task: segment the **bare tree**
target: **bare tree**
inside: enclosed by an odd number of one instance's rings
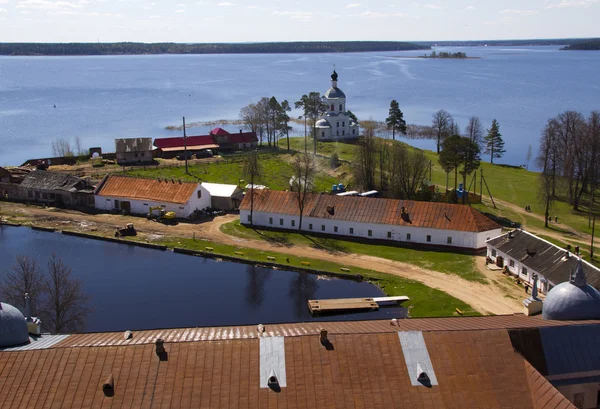
[[[483,142],[484,130],[482,124],[479,118],[475,116],[469,117],[469,121],[465,130],[465,136],[475,142],[481,147]]]
[[[526,155],[526,168],[528,171],[528,167],[532,157],[532,145],[529,145],[528,148]]]
[[[81,136],[76,136],[75,139],[76,156],[87,156],[87,154],[84,150],[82,146]]]
[[[64,138],[58,138],[52,142],[52,152],[55,157],[59,157],[74,156],[69,140]]]
[[[433,115],[432,126],[437,143],[436,144],[437,152],[439,155],[441,146],[445,138],[451,135],[452,127],[454,122],[450,114],[444,110],[439,110]]]
[[[363,134],[359,139],[357,143],[358,148],[356,152],[355,161],[355,165],[353,168],[354,180],[357,185],[367,190],[374,190],[375,181],[377,145],[373,127],[369,125],[368,121],[363,121]]]
[[[412,150],[403,144],[394,144],[390,151],[390,183],[392,192],[395,197],[412,200],[416,198],[418,192],[425,180],[429,166],[429,161],[421,150]]]
[[[314,159],[308,152],[303,154],[298,154],[294,159],[293,165],[294,177],[294,184],[291,189],[296,193],[296,197],[299,213],[299,217],[298,230],[301,231],[302,227],[302,222],[306,203],[314,189],[314,184],[313,180],[316,172]]]
[[[540,142],[540,153],[536,160],[537,165],[543,169],[540,175],[540,183],[538,193],[538,199],[545,208],[545,227],[548,227],[549,212],[556,197],[556,185],[558,174],[558,155],[556,141],[557,138],[555,124],[553,120],[549,120],[542,134]]]
[[[258,154],[256,150],[252,150],[247,153],[245,159],[243,169],[243,174],[245,178],[249,181],[251,186],[249,190],[250,200],[250,224],[253,225],[253,214],[255,194],[255,186],[257,179],[262,176],[262,168],[259,161]]]
[[[10,271],[6,272],[0,285],[0,291],[2,298],[12,305],[23,308],[25,307],[24,294],[28,293],[30,297],[30,305],[33,314],[39,314],[38,307],[42,300],[44,287],[43,286],[43,274],[39,267],[36,259],[21,255],[16,255],[16,262],[12,267]]]
[[[44,281],[44,287],[46,294],[46,303],[41,314],[45,327],[54,333],[75,332],[83,329],[85,319],[89,312],[87,305],[89,301],[90,297],[85,294],[82,281],[73,277],[71,268],[64,264],[61,258],[53,254],[48,261],[48,267],[47,276]]]

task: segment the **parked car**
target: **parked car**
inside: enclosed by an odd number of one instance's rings
[[[187,155],[187,160],[192,159],[193,155],[193,152],[189,151],[187,151],[187,152],[179,154],[176,158],[179,160],[185,160]]]
[[[211,150],[207,149],[208,150],[203,150],[196,152],[196,155],[195,155],[197,159],[204,158],[208,158],[213,157],[213,154]]]

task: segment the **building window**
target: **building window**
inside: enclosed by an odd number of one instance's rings
[[[528,271],[527,268],[523,267],[522,269],[522,273],[525,277],[526,276],[528,275]]]
[[[355,129],[352,129],[352,133],[354,136],[355,133]]]
[[[354,234],[354,230],[351,226],[351,228],[349,228],[349,234],[353,235]]]
[[[342,130],[342,136],[345,136],[345,130]]]
[[[273,218],[271,217],[269,217],[269,224],[272,225],[273,223]]]
[[[250,224],[252,221],[252,216],[250,215],[247,216],[247,220]]]
[[[313,223],[309,224],[309,230],[313,230],[313,225],[311,224]]]
[[[339,106],[339,110],[342,111],[343,109],[343,107],[341,103]]]
[[[335,109],[334,105],[332,104],[330,108],[331,111],[334,111]]]
[[[336,131],[336,136],[339,136],[339,131],[340,130]]]
[[[294,227],[295,227],[295,220],[291,220],[291,226]]]
[[[514,260],[511,259],[509,262],[509,266],[512,267],[514,267]]]
[[[340,121],[336,122],[336,127],[339,127],[339,122]]]
[[[325,225],[322,225],[321,228],[322,231],[325,231]]]
[[[110,202],[112,200],[110,199],[106,199],[107,202]]]
[[[202,194],[201,190],[198,190],[197,194],[197,198],[201,198]]]
[[[412,234],[408,233],[406,235],[406,240],[409,241],[411,240],[411,235]]]
[[[137,158],[138,157],[138,153],[137,152],[133,155]]]
[[[148,203],[145,203],[142,205],[147,206],[148,206]]]
[[[184,207],[179,207],[179,209],[184,210]]]
[[[323,139],[325,137],[325,133],[323,130],[321,135]]]
[[[345,123],[346,122],[342,121],[342,127],[345,127]]]
[[[372,237],[372,230],[368,230],[368,236],[371,237]]]
[[[280,219],[280,226],[283,226],[284,224],[284,219]]]
[[[452,244],[452,237],[447,237],[447,244]]]
[[[495,249],[492,249],[491,251],[491,255],[492,257],[496,257],[497,254]]]
[[[392,238],[392,232],[387,232],[387,238],[390,239]]]
[[[427,235],[426,237],[426,241],[429,242],[431,242],[431,235]]]
[[[338,226],[334,226],[334,232],[337,233],[338,231]]]

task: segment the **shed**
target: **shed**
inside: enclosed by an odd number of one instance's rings
[[[151,138],[124,138],[120,139],[115,139],[116,158],[119,165],[143,165],[152,163],[153,159],[152,151],[153,147]]]
[[[49,204],[54,204],[58,206],[68,205],[74,205],[93,206],[94,201],[93,194],[94,188],[85,180],[77,177],[62,173],[40,170],[36,170],[29,173],[23,180],[20,185],[20,199],[33,200]]]
[[[211,197],[211,207],[216,209],[233,210],[238,208],[243,198],[243,191],[239,186],[230,184],[205,183],[201,184],[209,193]]]

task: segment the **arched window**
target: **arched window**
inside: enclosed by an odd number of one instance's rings
[[[331,111],[334,111],[335,109],[334,105],[332,104],[330,108]]]
[[[325,133],[323,130],[321,135],[323,139],[325,137]]]
[[[355,133],[355,129],[352,129],[352,133],[354,136]]]
[[[342,104],[339,105],[339,110],[342,111],[343,109]]]

